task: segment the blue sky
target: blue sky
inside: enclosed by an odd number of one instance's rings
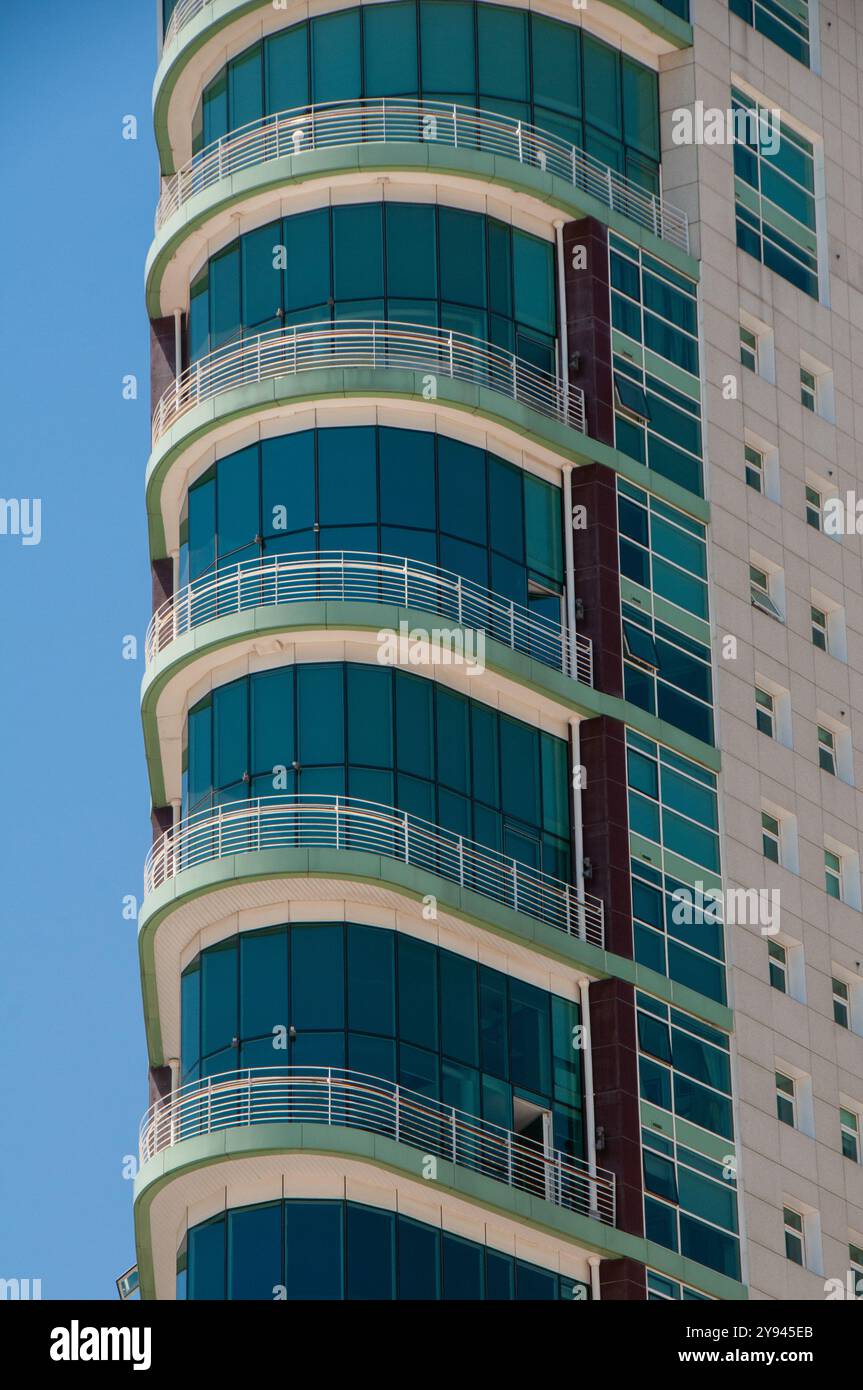
[[[138,1120],[146,1105],[146,1063],[134,923],[122,918],[122,897],[140,892],[150,810],[137,702],[143,662],[122,660],[122,638],[135,633],[142,651],[150,595],[143,488],[148,449],[149,363],[142,275],[158,188],[149,99],[156,58],[154,0],[43,0],[39,5],[2,4],[0,38],[6,58],[0,96],[4,201],[0,230],[4,297],[0,497],[42,499],[42,543],[25,547],[17,536],[0,535],[2,822],[0,837],[0,1277],[41,1278],[43,1297],[115,1297],[114,1278],[134,1260],[130,1182],[122,1180],[123,1156],[134,1152]],[[138,119],[138,141],[121,139],[122,118],[131,113]],[[138,377],[139,400],[122,400],[122,377]]]

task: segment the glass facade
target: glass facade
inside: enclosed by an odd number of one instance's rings
[[[792,56],[806,65],[810,66],[810,21],[809,0],[729,0],[729,9]]]
[[[416,938],[369,925],[317,924],[284,926],[240,934],[203,951],[182,975],[182,1065],[184,1082],[245,1068],[286,1067],[336,1067],[392,1082],[508,1130],[520,1129],[513,1109],[521,1101],[551,1116],[552,1146],[574,1157],[583,1157],[581,1051],[574,1045],[581,1012],[575,1003]],[[288,1030],[287,1046],[278,1048],[274,1028]]]
[[[621,579],[625,696],[633,703],[707,743],[714,743],[713,698],[708,599],[706,526],[618,478],[619,555]]]
[[[215,255],[192,282],[189,320],[189,352],[191,360],[224,345],[287,325],[345,319],[386,320],[437,326],[491,342],[546,371],[555,371],[556,304],[553,244],[478,213],[427,204],[375,203],[324,208],[280,219],[244,235]]]
[[[189,490],[186,513],[181,526],[180,581],[182,585],[220,567],[271,555],[309,551],[352,551],[404,557],[448,570],[560,623],[563,574],[560,490],[481,449],[427,432],[368,426],[309,430],[271,438],[218,460]]]
[[[381,666],[328,663],[289,666],[254,674],[218,688],[189,711],[183,808],[192,813],[252,796],[274,796],[275,792],[345,795],[398,808],[566,880],[570,874],[569,750],[567,742],[414,674]]]
[[[188,1230],[186,1255],[178,1261],[178,1297],[193,1300],[323,1301],[328,1300],[589,1300],[588,1285],[411,1218],[363,1204],[339,1201],[295,1199],[233,1209]]]
[[[783,117],[778,122],[773,111],[738,89],[732,89],[732,107],[735,113],[734,142],[735,202],[738,246],[812,297],[818,298],[818,247],[814,182],[815,151],[813,144],[792,129]]]
[[[642,1150],[646,1238],[733,1278],[740,1278],[736,1167],[734,1158],[729,1039],[725,1034],[640,992],[636,994],[639,1052],[639,1080],[642,1103]]]
[[[705,896],[711,890],[721,888],[716,777],[696,763],[628,729],[627,734],[628,792],[635,958],[644,965],[719,1002],[726,1001],[723,924],[714,900]]]
[[[195,152],[235,129],[273,113],[314,104],[395,96],[412,97],[467,106],[525,121],[566,139],[650,190],[658,193],[660,151],[657,74],[653,70],[580,28],[520,9],[455,0],[392,0],[388,4],[338,11],[275,33],[229,62],[205,89],[192,129]]]
[[[701,400],[696,283],[614,233],[609,233],[612,341],[615,400],[615,440],[617,449],[695,494],[703,495]]]

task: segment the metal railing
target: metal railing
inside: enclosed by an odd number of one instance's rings
[[[210,4],[212,0],[179,0],[171,15],[163,37],[163,49],[176,39],[183,28],[204,9]]]
[[[409,370],[433,376],[442,376],[488,388],[583,433],[585,429],[584,393],[516,355],[473,336],[441,328],[382,320],[329,320],[272,330],[227,344],[198,359],[178,377],[160,398],[153,416],[153,446],[174,423],[195,406],[233,388],[313,370],[380,367]]]
[[[572,936],[600,947],[604,945],[604,906],[601,899],[547,873],[443,827],[393,807],[349,796],[287,793],[232,802],[185,817],[153,843],[144,867],[146,895],[186,870],[240,854],[279,849],[327,848],[370,853],[422,869]]]
[[[156,210],[156,231],[192,197],[238,172],[286,156],[359,144],[398,143],[435,144],[508,158],[557,177],[686,253],[690,249],[687,214],[557,135],[515,118],[476,108],[430,100],[395,97],[343,101],[321,106],[302,106],[257,119],[212,142],[165,182]]]
[[[410,558],[362,552],[324,551],[318,553],[305,551],[267,556],[225,566],[198,578],[178,591],[155,612],[148,626],[145,645],[146,665],[181,635],[218,617],[267,605],[325,600],[353,600],[410,607],[439,615],[479,634],[483,634],[592,686],[593,678],[592,642],[577,634],[573,643],[563,626],[452,572]],[[476,643],[457,642],[453,634],[441,634],[437,640],[445,646],[442,659],[477,666]]]
[[[451,1162],[611,1226],[615,1225],[615,1176],[607,1170],[589,1167],[588,1163],[383,1078],[343,1069],[311,1066],[260,1068],[224,1073],[184,1085],[149,1109],[138,1132],[141,1163],[182,1141],[230,1128],[272,1123],[298,1123],[350,1127],[386,1137]]]

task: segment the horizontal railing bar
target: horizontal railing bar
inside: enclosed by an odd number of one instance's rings
[[[234,388],[312,370],[379,367],[424,372],[485,387],[584,433],[586,422],[583,391],[495,345],[469,335],[430,326],[382,320],[327,320],[271,330],[221,347],[198,359],[165,391],[156,406],[153,419],[153,446],[180,417],[201,403]]]
[[[314,1123],[364,1129],[422,1149],[550,1201],[555,1205],[586,1214],[608,1225],[615,1225],[615,1174],[562,1151],[544,1146],[512,1131],[383,1078],[338,1068],[284,1066],[236,1070],[187,1083],[150,1107],[139,1129],[139,1154],[142,1163],[183,1141],[230,1127],[272,1123]]]
[[[551,927],[600,947],[604,945],[604,908],[602,900],[569,883],[492,848],[396,808],[350,796],[288,793],[236,802],[190,814],[165,833],[152,846],[145,863],[145,891],[148,895],[186,870],[230,856],[270,849],[328,848],[363,851],[409,864],[476,892]]]
[[[192,197],[242,170],[286,156],[363,143],[397,143],[442,144],[451,148],[483,150],[555,175],[683,251],[690,250],[687,214],[562,137],[516,118],[470,106],[420,98],[392,97],[386,98],[348,99],[324,105],[301,106],[262,117],[235,129],[202,149],[165,183],[156,211],[156,232]]]
[[[216,618],[266,605],[317,600],[360,600],[424,609],[456,621],[460,627],[480,632],[586,683],[592,684],[592,641],[576,633],[574,644],[563,626],[454,573],[429,564],[403,557],[363,552],[328,551],[314,552],[303,551],[264,556],[224,567],[200,577],[183,587],[158,609],[148,625],[145,643],[146,664],[151,666],[157,655],[183,634]]]

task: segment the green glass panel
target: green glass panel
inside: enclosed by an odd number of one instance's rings
[[[309,102],[308,47],[308,25],[301,24],[267,38],[265,46],[266,85],[266,113],[275,113],[306,106]]]
[[[228,64],[229,106],[230,129],[234,130],[263,117],[263,85],[262,46],[258,44]]]
[[[580,31],[573,26],[561,24],[534,13],[531,17],[534,101],[538,105],[572,116],[579,116],[581,111]],[[544,126],[544,122],[538,119],[537,123]]]
[[[331,289],[330,260],[330,209],[325,208],[285,219],[283,241],[286,248],[285,303],[286,310],[300,310],[307,306],[320,305],[330,297]],[[324,316],[329,317],[329,309]]]
[[[436,230],[435,209],[431,206],[392,203],[386,206],[387,264],[387,296],[423,299],[433,299],[437,297]],[[369,14],[378,12],[371,8]],[[382,5],[381,12],[388,8]]]
[[[338,301],[371,299],[383,295],[383,252],[381,214],[381,206],[376,203],[356,206],[338,207],[333,210],[333,240],[334,294]]]
[[[420,11],[423,90],[428,94],[439,92],[450,92],[471,95],[476,89],[473,6],[460,0],[421,0]]]
[[[554,255],[552,245],[520,231],[513,230],[513,250],[515,293],[515,316],[518,322],[553,336],[556,328],[555,294],[554,287]]]
[[[417,30],[416,7],[414,0],[399,0],[395,3],[364,8],[363,39],[365,90],[366,97],[416,93],[418,84],[417,67]]]
[[[441,298],[465,305],[484,307],[486,300],[485,233],[484,219],[478,214],[441,206],[439,210],[439,226],[441,281]]]
[[[484,4],[479,4],[476,11],[478,42],[478,69],[480,94],[514,100],[526,100],[529,93],[527,27],[527,14],[519,10]]]
[[[359,9],[352,9],[335,14],[318,17],[311,22],[312,82],[312,102],[318,103],[356,98],[361,95]]]

